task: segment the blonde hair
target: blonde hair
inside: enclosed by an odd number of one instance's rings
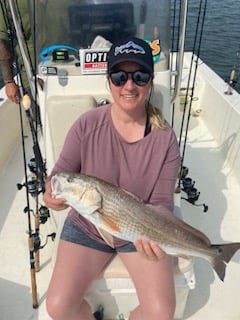
[[[161,110],[155,106],[154,106],[150,103],[148,103],[147,110],[147,111],[149,118],[150,124],[154,127],[158,129],[164,129],[165,127],[165,120],[164,118]]]
[[[162,113],[161,109],[155,106],[150,102],[152,94],[154,89],[153,83],[152,81],[152,85],[150,89],[148,100],[147,104],[146,109],[150,124],[155,128],[160,129],[165,129],[166,125],[165,124],[165,119]]]

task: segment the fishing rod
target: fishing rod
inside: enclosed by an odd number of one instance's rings
[[[27,205],[24,209],[24,213],[27,213],[28,223],[28,241],[30,264],[31,283],[32,293],[32,302],[33,308],[38,308],[36,277],[36,273],[40,268],[40,249],[44,248],[47,243],[49,237],[54,241],[56,233],[52,233],[47,235],[45,243],[42,246],[40,236],[40,224],[44,224],[50,216],[48,208],[47,208],[39,203],[39,194],[45,192],[46,162],[43,160],[38,141],[38,137],[37,124],[35,127],[31,107],[31,99],[29,95],[23,95],[24,89],[18,62],[15,55],[16,34],[18,39],[19,32],[23,37],[23,32],[20,31],[20,27],[22,28],[21,18],[19,12],[17,17],[19,25],[15,24],[15,29],[11,22],[12,13],[17,14],[16,8],[9,13],[5,4],[5,10],[3,11],[8,32],[12,47],[13,59],[16,63],[17,82],[18,84],[20,97],[22,97],[19,101],[20,119],[24,168],[25,183],[21,184],[17,184],[18,191],[24,187],[25,187],[26,193],[26,199]],[[27,165],[25,140],[22,110],[23,107],[28,120],[33,143],[33,152],[34,156]],[[30,195],[35,199],[36,205],[35,212],[30,207]],[[27,48],[24,37],[20,39],[23,48]],[[34,217],[35,231],[32,230],[32,214]],[[29,169],[31,173],[31,178],[28,177],[27,169]],[[15,32],[16,27],[19,27],[18,34]],[[33,91],[36,95],[36,90]],[[27,64],[25,63],[25,70]],[[25,51],[29,53],[27,49]],[[27,57],[25,54],[25,60]]]
[[[194,92],[195,88],[196,78],[198,68],[198,64],[202,39],[205,17],[207,5],[207,0],[201,0],[198,16],[197,26],[195,34],[194,43],[191,59],[189,75],[188,76],[187,88],[185,98],[186,96],[183,112],[180,134],[179,143],[179,147],[181,144],[182,139],[184,122],[185,120],[187,99],[190,95],[190,100],[188,113],[187,117],[186,132],[183,147],[182,158],[182,162],[183,164],[185,154],[187,137],[189,126],[191,113],[191,109],[193,100]],[[198,28],[199,30],[201,12],[203,4],[203,1],[205,1],[204,5],[202,21],[201,25],[200,34],[197,50],[196,51],[197,42]],[[195,61],[195,67],[193,76],[193,80],[192,77],[193,64]],[[191,90],[191,94],[189,94],[190,86],[192,80]]]
[[[21,127],[22,147],[23,154],[24,170],[24,178],[25,182],[24,185],[26,188],[26,199],[27,205],[24,209],[23,211],[27,214],[28,226],[28,243],[29,253],[30,267],[30,271],[32,298],[32,304],[33,308],[38,308],[37,287],[36,279],[35,258],[34,243],[33,239],[32,226],[31,217],[32,211],[30,208],[30,192],[27,173],[27,167],[26,150],[24,134],[23,117],[21,105],[21,103],[19,100],[19,110]]]
[[[24,167],[24,172],[25,180],[24,184],[17,183],[17,187],[20,191],[24,186],[26,189],[26,197],[27,205],[24,209],[24,213],[27,213],[28,221],[28,241],[30,264],[31,283],[32,293],[32,304],[34,309],[38,307],[37,293],[36,274],[40,268],[40,249],[44,248],[47,243],[47,239],[50,237],[53,241],[56,235],[55,233],[48,234],[44,245],[41,245],[41,240],[39,234],[40,228],[40,224],[44,224],[50,216],[48,208],[44,206],[39,206],[38,195],[45,190],[44,179],[46,176],[46,169],[41,154],[37,139],[33,121],[30,111],[30,106],[31,102],[29,96],[24,95],[19,104],[21,128],[22,144]],[[34,175],[30,180],[27,171],[26,149],[25,142],[22,110],[22,106],[24,107],[26,115],[27,115],[32,133],[33,141],[33,149],[35,157],[30,160],[28,167]],[[30,207],[30,194],[36,201],[36,206],[35,213]],[[35,227],[35,232],[32,231],[32,222],[31,215],[34,215]]]
[[[23,117],[20,99],[19,101],[19,110],[20,124],[22,148],[23,153],[24,173],[24,177],[26,189],[26,200],[27,204],[23,211],[23,212],[27,214],[28,226],[28,243],[29,253],[30,267],[30,271],[32,298],[32,304],[33,308],[38,308],[37,288],[36,279],[35,267],[34,246],[32,234],[32,228],[31,217],[32,211],[30,208],[30,204],[29,189],[27,173],[27,168],[26,151],[24,134]],[[4,20],[11,45],[12,51],[14,57],[15,35],[14,28],[12,27],[11,20],[9,16],[7,8],[6,1],[4,1],[4,6],[1,0],[1,7],[3,14]],[[18,72],[17,79],[18,84],[20,76]],[[19,92],[21,95],[21,88]]]
[[[237,61],[236,63],[233,67],[231,71],[229,80],[227,90],[225,92],[226,95],[231,95],[233,94],[233,90],[235,87],[238,81],[237,80],[237,63],[238,65]],[[240,45],[236,55],[238,59],[240,56]]]
[[[186,112],[186,108],[188,97],[190,96],[189,106],[186,125],[181,161],[179,178],[178,183],[177,191],[184,190],[187,194],[189,198],[182,198],[190,203],[195,205],[195,203],[198,199],[200,194],[194,186],[194,184],[189,188],[183,187],[183,190],[180,185],[185,182],[185,176],[183,170],[184,166],[183,166],[186,148],[189,127],[190,121],[191,111],[194,94],[199,57],[202,39],[204,25],[207,6],[207,0],[201,0],[199,8],[196,31],[194,39],[194,43],[191,60],[186,92],[181,125],[179,141],[179,148],[182,142],[183,128],[185,120]],[[202,204],[204,208],[204,212],[208,211],[208,207],[204,204]],[[199,37],[198,46],[197,45],[197,38],[199,30],[200,25],[200,33]],[[202,10],[203,11],[202,16],[201,27],[200,24],[200,19]],[[193,72],[193,64],[195,61],[195,68]],[[191,89],[191,93],[189,93],[190,87],[192,81]],[[192,76],[192,71],[193,73],[193,79]]]
[[[35,157],[29,160],[28,167],[32,175],[30,179],[27,174],[27,166],[26,153],[23,130],[22,112],[21,115],[21,122],[22,144],[24,163],[25,183],[23,184],[18,183],[17,187],[20,191],[24,186],[26,189],[26,193],[27,205],[23,211],[28,214],[28,228],[29,242],[30,266],[32,290],[33,309],[38,307],[37,297],[36,274],[40,269],[40,249],[43,249],[47,243],[49,236],[53,240],[55,239],[56,233],[47,234],[45,244],[41,245],[40,232],[40,225],[45,224],[50,216],[49,209],[43,205],[39,206],[39,194],[44,193],[45,189],[46,167],[42,157],[38,141],[30,108],[31,100],[28,95],[24,95],[19,103],[20,107],[23,106],[29,122],[33,141],[33,152]],[[36,204],[35,212],[30,209],[30,203],[29,198],[30,194],[35,200]],[[31,216],[32,215],[34,216],[35,232],[32,231]]]
[[[28,166],[32,174],[34,174],[33,178],[28,186],[28,190],[35,199],[36,203],[35,215],[33,212],[35,219],[35,232],[33,236],[34,240],[35,258],[35,267],[36,271],[40,271],[40,239],[39,235],[41,219],[40,218],[43,214],[42,209],[40,212],[39,205],[39,199],[38,195],[42,192],[43,194],[45,190],[45,179],[47,175],[46,170],[46,164],[43,160],[38,142],[37,131],[35,130],[34,123],[30,108],[31,104],[31,98],[27,95],[22,96],[22,104],[24,108],[29,122],[33,143],[33,152],[35,157],[31,159],[31,160]],[[29,188],[31,185],[31,189]],[[46,212],[46,214],[50,214]]]

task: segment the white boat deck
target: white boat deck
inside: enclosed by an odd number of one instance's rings
[[[33,309],[32,304],[29,265],[28,236],[27,231],[28,227],[27,215],[22,212],[26,206],[25,188],[18,191],[15,184],[23,181],[24,176],[21,145],[19,145],[10,161],[0,174],[0,195],[1,199],[0,216],[0,320],[27,320],[32,319],[49,320],[45,307],[45,296],[52,269],[51,257],[54,244],[49,238],[47,246],[40,253],[41,270],[37,274],[37,282],[39,309]],[[189,177],[196,181],[195,186],[201,193],[197,203],[204,203],[209,206],[208,212],[204,213],[201,206],[196,207],[182,199],[181,206],[185,221],[206,233],[213,243],[232,242],[240,242],[240,203],[239,199],[240,191],[239,180],[233,170],[226,160],[226,153],[232,159],[239,151],[233,153],[231,147],[239,136],[237,131],[222,143],[218,144],[209,131],[205,121],[204,110],[199,117],[193,117],[191,122],[184,164],[189,168]],[[196,288],[190,291],[183,320],[240,320],[240,306],[238,302],[240,278],[240,250],[228,265],[224,282],[220,281],[206,260],[194,258],[195,266]],[[46,234],[53,232],[54,221],[49,220],[46,224],[41,225],[42,244],[44,243]],[[28,160],[32,157],[31,136],[25,139],[27,147],[27,154]],[[213,116],[212,121],[216,121]]]
[[[199,117],[196,121],[198,124],[191,132],[186,153],[186,160],[185,164],[190,168],[189,176],[196,181],[195,187],[201,192],[198,203],[206,203],[209,207],[208,212],[204,213],[201,207],[195,207],[185,201],[182,201],[182,209],[185,221],[196,227],[205,233],[210,239],[212,243],[233,242],[240,242],[240,236],[239,229],[240,223],[240,203],[238,199],[240,193],[240,187],[230,168],[226,164],[221,152],[221,147],[218,147]],[[202,259],[194,258],[194,265],[196,281],[196,288],[190,292],[185,312],[184,319],[193,320],[211,319],[226,320],[235,320],[240,319],[240,307],[235,298],[238,294],[239,290],[240,272],[240,250],[228,265],[226,269],[226,274],[225,281],[221,282],[217,277],[209,263]]]

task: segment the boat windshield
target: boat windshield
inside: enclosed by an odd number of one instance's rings
[[[136,36],[151,41],[156,40],[160,40],[161,53],[166,63],[166,69],[168,66],[168,59],[170,43],[170,0],[133,0],[131,1],[125,0],[42,0],[37,2],[31,15],[36,17],[35,30],[33,30],[39,63],[43,56],[53,52],[56,48],[63,47],[76,49],[76,53],[81,49],[98,47],[100,48],[109,47],[109,44],[117,39],[131,35]]]

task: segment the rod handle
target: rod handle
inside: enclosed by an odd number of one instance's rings
[[[32,305],[34,309],[37,308],[38,308],[37,289],[36,278],[35,266],[34,257],[34,245],[33,240],[31,234],[28,239],[29,250],[30,260],[30,272],[31,280],[32,298]]]

